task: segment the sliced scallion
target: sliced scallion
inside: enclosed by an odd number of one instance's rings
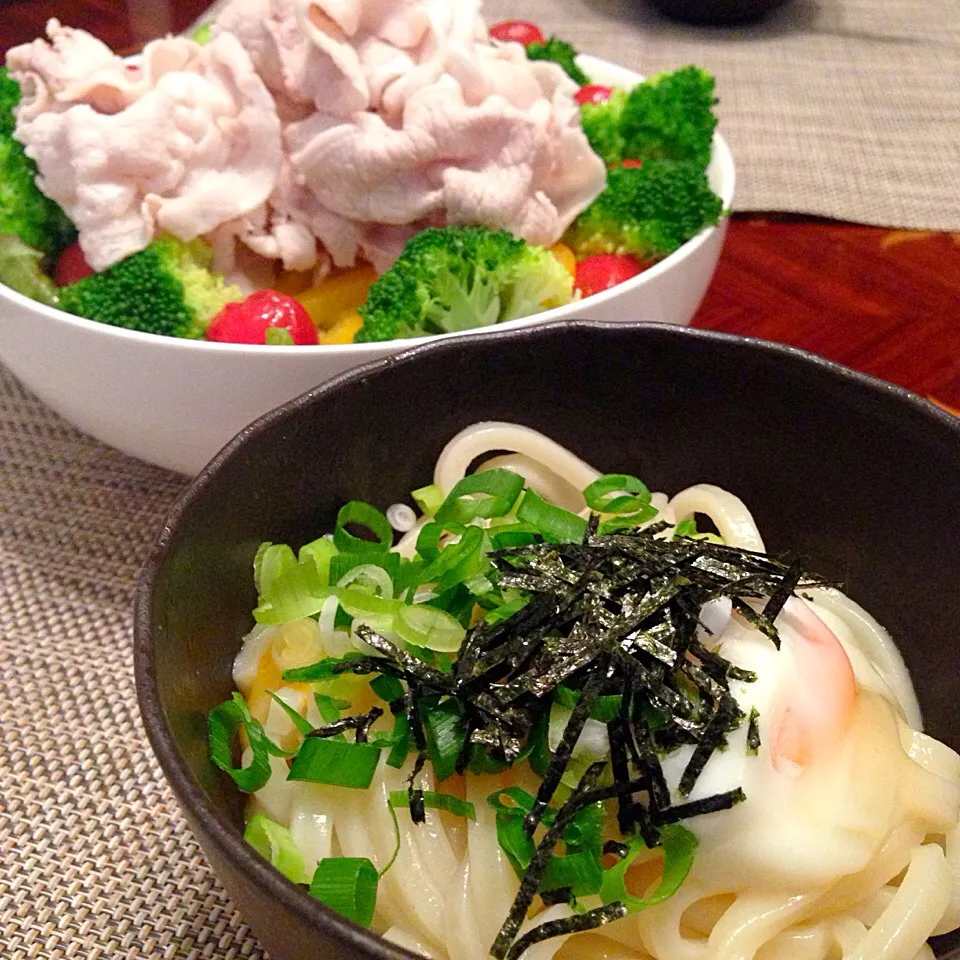
[[[634,476],[626,474],[605,474],[590,484],[583,491],[586,504],[590,509],[601,513],[622,514],[633,512],[650,503],[651,492],[643,482]]]
[[[211,710],[208,720],[209,754],[212,762],[232,778],[240,790],[249,793],[255,792],[266,784],[271,774],[269,755],[284,756],[290,755],[276,746],[266,735],[260,722],[253,718],[242,695],[235,692],[230,699],[218,705]],[[248,767],[233,767],[233,746],[236,735],[242,726],[245,732],[252,752],[252,758]]]
[[[368,743],[357,743],[325,738],[313,737],[305,739],[292,763],[288,776],[289,780],[332,784],[340,786],[365,789],[370,786],[380,755],[380,749]]]
[[[392,545],[394,532],[384,514],[368,503],[361,501],[349,501],[339,510],[334,531],[334,543],[341,552],[376,554],[388,551]],[[348,525],[352,525],[365,528],[373,535],[373,540],[356,536],[347,529]]]
[[[527,489],[517,509],[517,520],[531,525],[547,539],[556,542],[581,542],[587,529],[587,521],[576,514],[547,502],[531,489]]]
[[[674,895],[686,878],[692,866],[698,841],[694,834],[679,824],[669,824],[660,827],[663,861],[663,874],[657,887],[649,896],[637,897],[630,894],[625,884],[625,875],[632,864],[647,847],[642,838],[634,837],[627,841],[628,850],[626,855],[610,868],[604,870],[600,895],[605,903],[617,901],[624,903],[631,912],[637,912],[664,901]]]
[[[309,878],[306,873],[304,857],[295,844],[289,829],[259,813],[253,816],[247,824],[244,833],[244,840],[293,883],[309,883]]]
[[[399,636],[409,644],[435,651],[450,653],[455,652],[460,648],[466,633],[464,628],[453,616],[440,609],[425,605],[401,606],[394,622],[394,628]]]
[[[414,501],[418,506],[423,514],[428,515],[434,515],[440,507],[445,499],[442,489],[437,484],[431,484],[412,491],[411,496]]]
[[[476,812],[474,804],[447,793],[425,790],[422,793],[424,808],[441,810],[471,820],[476,820]],[[392,807],[399,808],[409,808],[409,791],[402,791],[391,791],[389,795],[389,802]]]
[[[375,911],[379,876],[373,863],[367,858],[333,857],[320,860],[310,884],[310,894],[335,912],[364,927],[369,927]]]
[[[436,520],[441,523],[449,521],[467,523],[476,518],[489,518],[502,516],[508,513],[523,490],[524,480],[519,474],[503,469],[491,469],[466,476],[455,484],[447,497],[436,512]]]

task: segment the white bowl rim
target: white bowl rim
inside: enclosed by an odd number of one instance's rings
[[[5,300],[17,308],[33,310],[50,320],[71,325],[85,331],[132,342],[139,341],[155,348],[214,353],[262,355],[266,347],[259,344],[239,344],[173,337],[141,332],[77,316],[32,299],[0,283],[0,305]],[[514,320],[464,331],[365,343],[269,346],[270,355],[331,356],[356,355],[360,363],[365,358],[373,359],[391,344],[403,350],[446,337],[482,335],[486,331],[516,329],[528,325],[570,319],[578,313],[583,300],[575,300],[566,305]],[[720,224],[706,227],[671,254],[630,280],[587,298],[594,304],[599,305],[641,286],[690,257],[720,228]],[[720,196],[723,203],[722,217],[728,217],[731,212],[736,180],[735,164],[729,145],[719,132],[714,132],[711,161],[719,164],[721,175]],[[639,83],[644,76],[631,69],[591,55],[582,54],[576,59],[584,68],[631,75]]]

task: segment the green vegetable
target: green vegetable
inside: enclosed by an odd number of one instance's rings
[[[20,87],[5,68],[0,67],[0,234],[16,235],[28,246],[40,251],[45,257],[54,258],[75,239],[76,231],[66,215],[54,201],[45,196],[36,183],[37,169],[34,161],[27,156],[22,145],[14,137],[15,118],[14,111],[20,100]],[[28,296],[34,295],[20,289]]]
[[[208,721],[209,753],[212,762],[230,776],[242,791],[250,793],[255,792],[265,785],[269,779],[271,771],[269,756],[288,756],[287,752],[277,747],[266,735],[261,724],[252,716],[242,695],[235,692],[230,699],[218,705],[211,711]],[[236,735],[242,726],[253,754],[248,767],[238,768],[233,766],[233,745]]]
[[[225,284],[221,275],[211,272],[212,249],[200,239],[185,243],[171,237],[163,237],[152,242],[149,246],[106,269],[60,289],[61,307],[68,312],[112,325],[147,333],[195,339],[202,338],[209,321],[229,302],[243,299],[240,289]]]
[[[507,514],[521,494],[524,484],[523,476],[505,469],[493,469],[466,476],[455,484],[450,493],[436,512],[436,521],[441,524],[450,521],[467,523],[476,518],[492,518]]]
[[[614,865],[603,872],[603,881],[600,893],[604,903],[619,901],[625,904],[633,913],[664,901],[673,895],[685,880],[692,866],[698,842],[694,834],[678,824],[666,824],[660,828],[664,863],[662,877],[656,889],[648,897],[635,897],[628,892],[625,881],[626,872],[640,853],[647,849],[643,840],[638,837],[628,840],[628,853]]]
[[[626,159],[642,161],[665,160],[690,161],[705,170],[710,160],[713,136],[717,121],[712,109],[716,102],[713,77],[700,67],[687,66],[672,72],[662,73],[634,86],[629,92],[617,91],[604,103],[584,104],[581,109],[581,122],[585,133],[593,148],[610,167]]]
[[[191,35],[191,39],[195,42],[202,45],[209,43],[211,38],[212,24],[210,23],[203,23]]]
[[[580,86],[588,84],[591,80],[576,64],[577,51],[568,43],[552,35],[545,43],[531,43],[526,46],[527,57],[532,60],[548,60],[557,63]]]
[[[22,294],[35,300],[53,306],[58,305],[59,300],[56,287],[43,271],[41,267],[44,257],[43,252],[28,245],[17,235],[0,233],[0,282]]]
[[[642,167],[617,167],[609,171],[606,189],[574,222],[564,238],[580,258],[600,253],[629,253],[643,260],[655,260],[670,254],[705,227],[718,223],[722,210],[722,201],[712,190],[703,169],[693,162],[659,160],[644,163]]]
[[[315,782],[362,789],[369,788],[380,756],[380,749],[370,744],[343,741],[327,738],[312,737],[305,739],[291,765],[287,780]]]
[[[369,504],[362,501],[349,501],[338,512],[333,541],[336,547],[341,551],[349,551],[355,553],[382,553],[390,549],[393,539],[393,530],[384,514]],[[355,535],[347,529],[348,524],[366,528],[372,534],[374,539],[366,539]]]
[[[372,921],[377,897],[379,876],[372,862],[366,858],[333,857],[321,859],[310,884],[310,894],[331,909],[361,926],[368,927]]]
[[[443,810],[457,816],[472,820],[477,819],[474,804],[447,793],[426,790],[421,792],[424,808]],[[408,791],[391,791],[389,795],[389,804],[395,808],[408,808],[410,804],[410,797]]]
[[[572,276],[546,248],[530,246],[505,231],[495,231],[480,227],[449,226],[423,230],[411,238],[394,264],[370,288],[366,303],[358,309],[365,323],[355,336],[355,342],[370,342],[459,331],[486,326],[529,315],[570,302],[573,294]]]
[[[517,511],[517,519],[531,525],[552,542],[582,542],[587,526],[587,521],[570,511],[547,502],[531,489],[526,489]]]
[[[304,859],[294,842],[289,829],[275,822],[262,814],[255,814],[248,823],[244,832],[244,840],[290,880],[295,883],[306,883],[310,880],[306,874]]]

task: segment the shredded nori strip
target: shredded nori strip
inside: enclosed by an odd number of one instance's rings
[[[539,942],[558,936],[591,930],[628,915],[628,908],[620,901],[616,901],[590,910],[584,913],[539,924],[515,942],[506,955],[505,960],[516,960],[530,947]]]
[[[728,809],[747,799],[741,787],[732,790],[699,800],[673,806],[665,810],[657,811],[653,818],[656,825],[660,826],[697,816]]]
[[[748,728],[746,738],[746,745],[748,754],[756,755],[761,744],[761,740],[758,723],[759,713],[755,706],[751,708],[748,721]]]
[[[305,738],[329,738],[351,730],[355,731],[356,742],[361,743],[367,742],[367,736],[370,726],[384,713],[381,708],[374,706],[366,713],[358,715],[344,717],[339,720],[317,727],[305,734]]]

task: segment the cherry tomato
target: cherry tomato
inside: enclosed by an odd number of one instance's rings
[[[530,21],[513,20],[515,21],[506,21],[496,24],[490,28],[489,33],[490,37],[497,40],[517,42],[525,46],[534,43],[545,44],[545,38],[537,26]]]
[[[577,265],[575,285],[585,297],[607,290],[639,274],[645,266],[633,256],[622,254],[598,254],[586,258]]]
[[[215,342],[265,344],[268,327],[287,329],[295,345],[315,345],[319,342],[317,332],[305,308],[292,297],[273,290],[263,290],[253,293],[241,302],[227,304],[212,320],[206,332],[206,338]]]
[[[78,243],[73,243],[62,252],[55,267],[54,276],[55,283],[59,286],[66,286],[76,282],[96,272],[88,264]]]
[[[581,87],[574,96],[574,98],[578,104],[597,104],[605,102],[609,99],[613,91],[612,87],[599,84],[588,84]]]

